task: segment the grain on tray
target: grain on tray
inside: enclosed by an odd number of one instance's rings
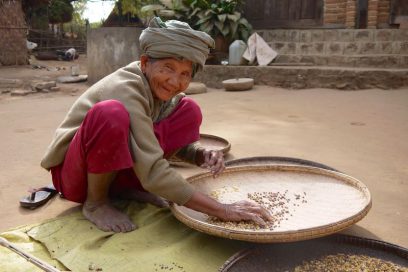
[[[247,199],[255,202],[259,204],[269,211],[274,219],[273,221],[268,222],[265,227],[260,226],[254,222],[250,221],[230,222],[232,221],[223,221],[215,217],[210,216],[207,221],[212,224],[230,229],[239,230],[273,230],[281,226],[281,222],[284,220],[288,220],[293,215],[294,207],[298,207],[302,204],[307,203],[306,196],[306,192],[299,194],[294,193],[292,198],[288,191],[288,190],[281,192],[256,192],[247,194]],[[210,196],[218,200],[220,200],[223,194],[227,192],[240,191],[234,185],[233,189],[225,187],[211,192]],[[292,204],[292,208],[288,205]]]
[[[337,255],[328,255],[316,260],[305,261],[299,266],[295,267],[294,272],[331,272],[329,271],[356,272],[354,271],[363,272],[408,272],[408,268],[405,268],[388,261],[386,261],[376,258],[364,255],[335,254]]]

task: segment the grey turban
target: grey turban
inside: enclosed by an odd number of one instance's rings
[[[202,70],[209,53],[209,47],[214,48],[214,40],[205,32],[193,30],[187,23],[175,20],[171,20],[163,22],[157,17],[156,17],[150,21],[149,27],[144,30],[139,38],[141,51],[145,54],[153,58],[166,58],[173,57],[186,59],[191,61],[197,65],[199,70]]]

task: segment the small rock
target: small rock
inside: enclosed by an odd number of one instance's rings
[[[57,87],[51,87],[50,90],[51,92],[55,92],[60,91],[60,87],[56,86]]]
[[[26,96],[26,95],[34,93],[33,91],[29,90],[14,90],[12,91],[11,91],[10,95],[13,96]]]
[[[52,87],[56,87],[56,81],[46,81],[42,82],[35,83],[31,86],[35,86],[33,87],[38,90],[49,89]]]
[[[345,82],[339,82],[341,83],[337,83],[336,86],[337,89],[345,89],[349,88],[349,83]]]

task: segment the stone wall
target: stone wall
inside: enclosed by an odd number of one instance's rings
[[[20,65],[28,63],[28,53],[26,45],[26,34],[27,28],[25,24],[24,17],[20,1],[14,0],[16,1],[0,1],[0,65]]]
[[[92,84],[109,74],[122,67],[134,61],[139,60],[140,56],[139,39],[142,29],[134,27],[103,27],[105,28],[90,29],[87,34],[87,48],[88,82]]]
[[[223,80],[244,77],[253,78],[256,85],[263,85],[274,86],[292,89],[315,88],[326,88],[347,90],[368,89],[372,88],[393,89],[408,86],[408,69],[389,69],[385,70],[381,69],[363,69],[327,67],[322,68],[316,67],[288,67],[260,66],[236,66],[206,65],[203,71],[197,74],[194,80],[199,81],[213,88],[223,88],[222,83]]]
[[[370,67],[395,68],[408,68],[408,29],[322,29],[300,30],[290,30],[278,29],[276,30],[263,30],[257,31],[269,45],[271,47],[278,52],[278,56],[271,65],[278,65],[281,63],[290,63],[294,64],[298,63],[314,65],[329,66]]]

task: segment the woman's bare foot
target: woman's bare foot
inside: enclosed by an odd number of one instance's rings
[[[93,223],[100,229],[104,231],[123,232],[129,232],[134,230],[138,227],[129,219],[129,217],[112,206],[108,203],[104,202],[100,203],[93,203],[89,201],[86,201],[83,206],[82,210],[83,214],[87,219]]]
[[[130,191],[123,192],[120,196],[120,198],[124,199],[133,200],[140,202],[146,202],[161,208],[168,207],[169,205],[168,201],[160,197],[150,193],[136,190],[128,190]]]

